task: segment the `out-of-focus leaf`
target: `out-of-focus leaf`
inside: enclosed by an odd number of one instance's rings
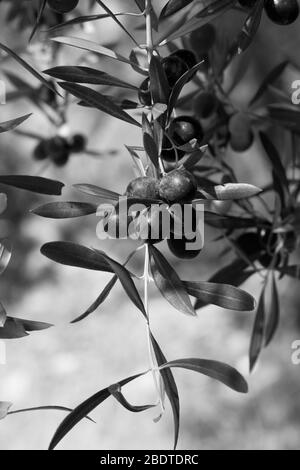
[[[98,205],[94,204],[81,202],[55,202],[49,203],[38,207],[32,210],[31,212],[42,217],[56,219],[63,219],[80,217],[96,213]]]
[[[161,20],[171,16],[187,6],[187,5],[191,4],[194,0],[169,0],[162,10],[159,19]]]
[[[250,372],[252,371],[256,363],[261,351],[263,347],[265,327],[265,303],[264,299],[265,293],[265,286],[260,295],[255,319],[251,338],[249,354]]]
[[[151,269],[154,280],[157,287],[161,293],[170,304],[183,313],[194,316],[197,315],[192,305],[188,294],[183,282],[181,281],[176,272],[171,266],[159,250],[149,243],[149,251],[151,259]]]
[[[245,21],[241,32],[238,35],[233,47],[239,54],[245,51],[249,47],[253,40],[258,30],[261,21],[264,5],[264,0],[257,0],[253,8],[250,12]]]
[[[84,246],[69,242],[62,242],[49,242],[42,246],[41,251],[42,254],[51,260],[64,265],[99,271],[109,272],[113,272],[113,271],[109,263],[95,251]]]
[[[137,87],[110,75],[105,72],[94,69],[88,67],[80,66],[59,66],[46,70],[42,72],[54,78],[68,82],[81,83],[100,85],[113,86],[130,89],[137,90]]]
[[[58,83],[64,89],[79,99],[86,102],[95,108],[105,113],[128,123],[136,126],[141,127],[141,125],[133,118],[128,114],[120,107],[106,96],[94,90],[84,86],[77,84],[65,82]]]
[[[41,0],[38,12],[34,26],[30,35],[29,42],[32,40],[37,30],[43,15],[47,2],[47,0]]]
[[[300,265],[289,265],[287,266],[276,268],[282,275],[287,275],[296,279],[300,279]]]
[[[176,450],[177,445],[178,441],[180,424],[180,405],[178,391],[177,386],[170,368],[163,369],[160,369],[160,371],[164,385],[167,396],[170,402],[173,414],[174,426],[174,450]],[[168,362],[156,340],[152,334],[150,336],[153,348],[158,366],[162,366],[164,364]]]
[[[12,403],[10,402],[0,402],[0,420],[4,419],[7,415],[9,411],[10,407],[11,409]]]
[[[279,125],[292,131],[298,134],[300,126],[300,111],[295,110],[295,106],[291,106],[278,104],[274,105],[268,105],[267,110],[270,118]]]
[[[220,307],[232,310],[243,311],[252,311],[255,307],[255,300],[250,294],[236,287],[227,284],[195,281],[197,282],[185,281],[184,284],[189,294],[203,302],[220,306]]]
[[[274,271],[272,271],[269,281],[266,288],[265,295],[266,324],[265,325],[265,346],[268,346],[272,339],[278,327],[280,316],[280,309],[278,292],[277,285],[275,280]]]
[[[119,277],[115,275],[109,282],[95,301],[84,313],[72,321],[71,323],[76,323],[84,319],[94,312],[106,299],[115,285]]]
[[[121,195],[117,193],[97,186],[89,184],[75,184],[74,187],[75,188],[83,193],[93,196],[99,197],[101,199],[105,199],[109,200],[118,201]]]
[[[281,182],[284,188],[287,193],[289,192],[289,185],[284,167],[280,158],[279,154],[277,150],[269,138],[264,132],[260,132],[260,138],[264,149],[272,165],[274,171],[277,175]]]
[[[180,359],[169,362],[161,366],[161,369],[172,367],[188,369],[202,374],[217,380],[235,391],[242,393],[248,393],[248,387],[247,383],[241,374],[235,369],[227,364],[216,361],[194,358],[187,358],[185,359]]]
[[[26,190],[37,193],[41,194],[52,195],[61,195],[62,189],[64,186],[64,184],[58,181],[52,180],[46,178],[34,176],[20,175],[0,175],[0,184],[16,187],[15,188]]]
[[[8,265],[10,261],[12,253],[12,248],[11,244],[9,240],[1,240],[0,243],[0,275],[4,272]]]
[[[215,228],[224,229],[232,229],[245,228],[256,227],[258,220],[253,218],[247,217],[238,217],[222,215],[221,214],[205,211],[204,217],[207,224]]]
[[[0,133],[3,133],[14,129],[20,125],[25,121],[31,116],[31,114],[27,114],[27,115],[7,121],[0,123]]]
[[[181,25],[177,27],[176,23],[174,28],[171,29],[171,33],[167,29],[163,34],[157,41],[157,45],[163,45],[168,42],[170,42],[183,37],[195,30],[212,21],[229,9],[235,4],[235,0],[214,0],[209,6],[202,8],[198,13],[194,14],[192,18],[186,21]]]
[[[3,327],[6,321],[7,315],[6,311],[4,307],[0,301],[0,328]]]
[[[32,75],[48,88],[52,90],[54,93],[58,94],[58,93],[54,86],[47,80],[35,69],[24,60],[17,54],[12,50],[10,49],[5,45],[1,43],[0,44],[0,48],[16,61]]]
[[[289,62],[286,60],[279,64],[274,67],[267,75],[264,79],[256,92],[252,98],[249,103],[249,106],[251,106],[261,98],[261,97],[271,84],[272,84],[278,79],[285,69]]]
[[[53,450],[64,437],[64,436],[70,432],[73,427],[92,411],[107,399],[111,394],[109,391],[109,387],[103,389],[87,399],[78,406],[62,421],[55,433],[53,437],[49,446],[49,450]],[[120,387],[124,386],[135,379],[139,377],[144,374],[138,374],[127,378],[119,382]]]
[[[62,36],[62,37],[51,38],[52,40],[63,44],[92,52],[115,60],[129,64],[133,66],[137,66],[131,60],[121,55],[110,49],[100,45],[98,43],[87,40],[80,38],[70,37],[66,37]]]

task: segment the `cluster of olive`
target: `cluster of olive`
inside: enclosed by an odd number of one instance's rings
[[[78,6],[79,0],[47,0],[47,5],[54,11],[62,14],[67,13],[73,10]]]
[[[296,233],[292,230],[288,230],[287,232],[279,233],[273,231],[271,227],[267,227],[265,228],[259,228],[258,230],[244,233],[239,236],[236,241],[237,247],[252,261],[257,260],[265,267],[269,267],[273,261],[276,267],[280,265],[285,255],[291,252],[295,249],[296,241]]]
[[[129,183],[125,193],[128,198],[133,198],[139,200],[146,200],[159,201],[168,205],[175,203],[182,204],[188,203],[194,198],[197,188],[197,182],[192,173],[183,168],[177,168],[162,176],[160,180],[153,177],[140,177],[133,180]],[[183,259],[190,259],[194,258],[200,253],[201,249],[187,249],[187,244],[195,242],[197,235],[197,211],[191,208],[192,216],[191,226],[192,228],[192,233],[186,233],[183,220],[182,223],[182,230],[179,238],[174,219],[171,218],[171,223],[169,228],[170,232],[167,237],[167,240],[170,251],[176,256]],[[161,242],[166,237],[163,233],[162,218],[156,216],[156,213],[152,211],[151,206],[146,215],[146,233],[143,229],[143,238],[149,243],[153,244]],[[108,231],[109,221],[116,229],[122,224],[118,210],[111,214],[106,226],[104,228]],[[133,219],[129,216],[126,222],[128,225]]]
[[[68,161],[72,153],[79,153],[85,150],[86,146],[86,138],[81,134],[75,134],[69,139],[59,135],[46,139],[42,139],[37,145],[34,150],[33,155],[34,159],[39,161],[47,159],[51,160],[56,166],[64,166]]]
[[[298,18],[299,14],[299,6],[297,0],[264,0],[264,8],[267,15],[274,23],[281,25],[288,25],[294,22]],[[249,8],[253,8],[255,5],[257,0],[239,0],[239,4],[244,7]]]

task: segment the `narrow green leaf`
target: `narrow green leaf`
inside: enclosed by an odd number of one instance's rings
[[[109,263],[95,251],[84,246],[69,242],[62,242],[49,242],[42,246],[41,253],[48,258],[58,263],[69,266],[99,271],[109,272],[113,272],[113,271]]]
[[[53,450],[58,444],[71,430],[78,423],[92,411],[107,399],[111,394],[109,391],[109,386],[108,388],[103,389],[87,399],[74,409],[61,423],[55,433],[53,437],[49,446],[49,450]],[[127,378],[119,382],[121,387],[127,384],[135,379],[139,377],[144,374],[138,374]]]
[[[46,70],[42,72],[54,78],[68,82],[92,84],[98,85],[113,86],[135,90],[137,90],[137,87],[124,81],[110,75],[105,72],[95,69],[89,67],[79,66],[59,66]]]
[[[56,219],[64,219],[80,217],[96,213],[98,205],[94,204],[79,202],[54,202],[52,203],[48,203],[38,207],[32,210],[31,212],[42,217]]]
[[[185,359],[180,359],[169,362],[161,366],[161,369],[172,367],[188,369],[202,374],[217,380],[235,391],[242,393],[248,393],[248,387],[247,383],[241,374],[237,370],[226,364],[221,362],[203,359],[193,358],[187,358]]]
[[[106,96],[94,90],[84,86],[78,84],[63,82],[58,84],[64,89],[79,99],[84,101],[93,107],[103,112],[116,118],[129,123],[136,126],[141,127],[141,125],[133,118],[125,112],[122,108],[112,101]]]
[[[169,0],[162,10],[159,19],[162,20],[167,18],[171,16],[184,8],[188,5],[192,3],[194,0]]]
[[[0,184],[16,187],[15,188],[26,190],[37,193],[41,194],[52,195],[61,195],[62,189],[64,186],[64,184],[58,181],[52,180],[45,178],[35,176],[19,175],[0,175]]]
[[[275,278],[274,271],[272,271],[269,281],[266,288],[265,297],[266,320],[265,331],[265,347],[268,346],[277,330],[280,318],[280,311],[279,298],[277,286]]]
[[[223,308],[240,311],[252,311],[255,307],[255,300],[250,294],[236,287],[227,284],[196,281],[197,282],[185,281],[184,284],[189,294],[197,298],[202,302],[217,305]]]
[[[183,313],[194,316],[196,316],[196,313],[191,303],[190,299],[183,282],[181,281],[176,272],[171,266],[159,250],[149,243],[149,251],[151,259],[151,271],[156,285],[162,294],[170,304]]]
[[[0,133],[3,133],[14,129],[20,125],[29,118],[32,114],[29,114],[7,121],[0,123]]]
[[[177,386],[170,368],[162,368],[160,371],[164,385],[167,396],[170,402],[173,414],[174,426],[174,450],[176,450],[178,441],[180,424],[180,405],[178,391]],[[156,340],[151,332],[151,342],[155,355],[158,366],[162,366],[164,364],[168,362]]]
[[[251,338],[249,354],[250,372],[252,371],[256,363],[261,351],[263,347],[264,336],[265,328],[265,304],[264,300],[265,290],[265,286],[261,293],[259,301]]]

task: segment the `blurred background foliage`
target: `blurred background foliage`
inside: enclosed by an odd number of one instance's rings
[[[0,222],[1,237],[11,237],[14,248],[12,260],[0,283],[1,298],[11,315],[56,324],[54,328],[20,340],[7,341],[7,366],[0,365],[0,400],[12,401],[15,408],[54,404],[73,407],[96,391],[136,371],[144,370],[147,364],[146,335],[144,324],[120,287],[116,288],[103,306],[82,324],[70,325],[70,321],[84,311],[97,296],[109,278],[106,274],[60,266],[43,257],[38,250],[47,241],[68,240],[103,249],[118,259],[124,259],[132,242],[99,241],[96,236],[97,217],[93,216],[73,221],[53,221],[30,214],[29,210],[52,199],[12,189],[3,188],[8,196],[8,207]],[[300,367],[291,363],[291,343],[300,337],[299,309],[300,305],[299,283],[286,277],[280,284],[282,320],[275,339],[270,347],[264,352],[255,372],[249,377],[250,393],[240,396],[209,379],[182,371],[175,371],[182,404],[182,426],[178,449],[299,449],[300,391]],[[133,176],[130,159],[124,145],[141,145],[140,131],[94,110],[88,110],[74,104],[69,108],[68,123],[72,132],[82,132],[88,136],[89,148],[105,153],[102,158],[92,158],[82,154],[73,156],[66,167],[44,166],[31,158],[35,141],[13,133],[3,134],[0,139],[1,173],[33,174],[58,179],[66,184],[63,200],[76,199],[77,195],[71,184],[90,182],[122,193]],[[238,368],[248,378],[248,348],[254,314],[239,314],[209,305],[198,312],[198,319],[188,318],[173,310],[153,288],[150,304],[154,331],[168,359],[198,356],[221,360]],[[129,413],[112,400],[108,400],[92,414],[97,423],[81,422],[59,446],[65,449],[125,449],[170,448],[172,439],[172,420],[170,409],[158,424],[152,423],[153,411],[137,415]],[[300,67],[298,48],[300,41],[299,21],[290,27],[280,28],[264,18],[258,34],[251,48],[240,59],[247,68],[244,79],[234,93],[235,100],[241,105],[252,95],[266,74],[275,65],[287,57]],[[9,417],[0,423],[0,449],[44,449],[62,417],[60,412],[45,411]],[[214,240],[216,233],[207,227],[204,251],[196,260],[182,263],[167,255],[184,279],[207,279],[220,265],[220,256],[225,244]],[[236,155],[229,148],[227,159],[233,163],[241,180],[259,185],[270,178],[258,146],[254,144],[248,152]],[[103,20],[80,30],[70,30],[68,34],[89,38],[103,45],[116,45],[117,50],[127,54],[131,47],[126,36],[109,20]],[[48,137],[56,131],[29,100],[22,99],[0,107],[1,121],[30,112],[35,113],[21,128]],[[5,23],[0,14],[0,41],[17,51],[22,50],[30,32]],[[126,388],[126,396],[135,403],[148,403],[154,396],[151,379],[143,378]],[[140,79],[130,67],[95,57],[96,65],[121,78],[139,83]],[[48,67],[47,50],[42,50],[36,37],[27,49],[26,56],[40,71]],[[2,71],[11,69],[33,84],[38,85],[23,69],[3,56],[0,66],[0,78],[8,83]],[[217,29],[231,36],[239,25],[230,12],[216,22]],[[62,48],[58,55],[58,65],[75,65],[80,54],[71,48]],[[243,287],[255,296],[261,287],[261,279],[255,275]],[[293,79],[300,79],[289,68],[282,78],[282,86],[289,90]],[[131,11],[133,1],[113,1],[114,11]],[[117,156],[105,155],[110,149],[117,150]],[[128,21],[133,29],[137,24],[134,18]],[[142,269],[142,258],[136,261],[136,267]]]

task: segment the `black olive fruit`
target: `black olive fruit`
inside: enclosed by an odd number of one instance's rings
[[[234,151],[239,152],[243,152],[248,150],[251,146],[254,140],[254,135],[251,126],[251,122],[247,115],[243,113],[239,112],[231,117],[229,121],[230,141],[231,146]]]
[[[159,193],[162,199],[166,200],[170,202],[176,202],[180,201],[193,199],[194,196],[197,189],[197,182],[194,175],[185,169],[175,169],[163,176],[159,184]]]
[[[239,249],[247,255],[250,259],[254,257],[256,256],[254,255],[259,255],[261,248],[260,238],[257,232],[248,232],[242,234],[237,238],[236,242]]]
[[[47,158],[48,154],[47,144],[47,140],[44,139],[40,141],[35,148],[33,154],[33,158],[36,160],[43,160]]]
[[[270,19],[275,23],[281,25],[288,25],[294,22],[298,18],[299,14],[299,6],[297,0],[265,0],[264,7],[267,14]]]
[[[208,119],[215,115],[218,107],[218,101],[214,94],[210,92],[206,92],[204,91],[197,95],[194,101],[193,108],[196,115],[198,117],[201,119]]]
[[[144,80],[140,86],[138,94],[139,100],[142,105],[147,106],[151,106],[152,102],[152,98],[150,90],[150,79],[148,78]]]
[[[47,141],[48,155],[51,160],[58,166],[62,166],[66,164],[69,158],[70,154],[70,147],[68,142],[64,137],[60,136],[55,136]]]
[[[187,65],[189,69],[190,69],[196,65],[197,63],[197,59],[193,51],[186,49],[178,49],[177,51],[171,54],[171,57],[177,57],[184,61]]]
[[[188,116],[181,116],[172,120],[169,127],[168,133],[170,137],[175,144],[179,146],[183,145],[189,142],[194,139],[201,141],[203,138],[203,133],[202,128],[199,122],[195,118]]]
[[[71,151],[74,153],[79,153],[85,150],[87,142],[87,140],[85,136],[81,134],[76,134],[72,136],[69,144],[70,146]]]
[[[190,36],[189,42],[191,47],[198,55],[198,57],[201,57],[211,49],[215,43],[216,39],[216,32],[215,28],[212,24],[208,23],[198,29],[192,32]]]
[[[168,246],[170,250],[177,258],[184,259],[193,259],[197,257],[200,253],[201,252],[201,248],[195,249],[188,249],[188,244],[190,243],[191,244],[195,242],[196,238],[196,235],[194,238],[190,239],[183,237],[179,239],[172,237],[167,240]]]
[[[159,199],[159,181],[152,177],[138,177],[130,182],[126,190],[126,194],[128,197],[132,197],[144,199]]]
[[[53,10],[60,13],[67,13],[73,10],[78,6],[79,0],[47,0],[48,6]]]
[[[173,87],[175,84],[181,77],[185,73],[189,70],[189,68],[186,62],[179,57],[172,55],[170,55],[162,60],[162,65],[164,69],[170,87]]]

